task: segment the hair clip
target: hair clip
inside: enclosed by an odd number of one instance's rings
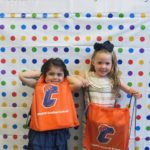
[[[108,41],[103,42],[105,43],[95,43],[94,46],[95,51],[99,51],[103,49],[105,49],[109,51],[110,52],[112,52],[114,47],[114,45]]]

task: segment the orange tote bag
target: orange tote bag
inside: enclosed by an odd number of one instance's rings
[[[30,128],[37,131],[42,131],[58,129],[74,127],[79,125],[79,122],[77,116],[73,99],[71,91],[68,80],[66,78],[63,82],[59,83],[44,83],[44,79],[42,76],[37,83],[36,87],[35,88],[32,103]]]
[[[128,150],[129,135],[130,117],[129,108],[110,108],[102,107],[96,104],[90,103],[88,107],[87,120],[87,122],[85,130],[84,141],[83,146],[88,150]]]

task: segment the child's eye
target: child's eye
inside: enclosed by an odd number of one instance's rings
[[[111,63],[107,62],[106,65],[109,65]]]

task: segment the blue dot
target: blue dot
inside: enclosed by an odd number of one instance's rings
[[[69,29],[69,25],[64,25],[64,29],[67,30]]]
[[[134,13],[131,13],[130,16],[130,18],[134,18],[135,17]]]
[[[1,52],[5,52],[6,49],[3,47],[1,48]]]
[[[134,51],[134,49],[133,48],[129,48],[128,52],[129,50],[129,53],[133,53]]]
[[[112,25],[108,25],[108,29],[111,30],[113,29],[113,26]]]
[[[150,83],[148,85],[150,88]]]
[[[3,148],[6,149],[9,147],[7,145],[3,145]]]
[[[123,25],[119,25],[119,29],[122,30],[124,29],[124,26]]]
[[[26,13],[21,13],[21,18],[26,18]]]
[[[137,109],[141,109],[142,107],[139,103],[137,106]]]
[[[35,60],[34,58],[32,61],[33,64],[36,64],[37,62],[36,58]]]
[[[48,48],[47,47],[43,47],[42,50],[43,52],[47,52],[48,50]]]
[[[131,98],[131,95],[129,94],[127,94],[127,98]]]
[[[145,150],[150,150],[149,147],[145,147]]]
[[[135,129],[137,131],[141,130],[140,129],[140,126],[136,126]]]
[[[0,18],[4,18],[5,16],[5,14],[4,13],[0,13]]]
[[[149,119],[150,121],[150,115],[149,115],[146,117],[148,121]]]
[[[75,61],[75,64],[79,64],[80,63],[79,59],[75,59],[74,63]]]
[[[64,16],[65,18],[69,18],[69,13],[65,13]]]
[[[78,26],[77,24],[75,27],[76,30],[79,30],[80,28],[79,24]]]
[[[26,59],[22,59],[22,63],[25,64],[26,64],[27,60]]]
[[[37,26],[36,25],[32,25],[32,29],[35,30],[37,29]]]
[[[25,93],[24,91],[22,94],[23,97],[26,97],[27,95],[26,91]]]
[[[13,129],[17,129],[17,125],[15,124],[11,127],[13,127]]]
[[[148,98],[150,98],[150,94],[148,94]]]
[[[23,114],[23,118],[27,118],[27,114]]]
[[[48,16],[48,14],[47,13],[43,13],[43,18],[47,18]]]
[[[88,54],[91,50],[88,46],[85,50]]]
[[[87,18],[90,18],[91,16],[90,12],[89,14],[88,12],[86,15]]]
[[[2,96],[5,97],[7,95],[6,92],[2,92]]]
[[[22,47],[21,50],[22,52],[26,52],[26,48],[24,47]]]
[[[24,25],[21,25],[21,27],[24,31],[26,29],[26,25],[22,24]]]
[[[67,60],[66,58],[64,61],[65,64],[68,64],[69,62],[68,58]]]
[[[122,64],[122,60],[118,60],[118,64]]]
[[[24,144],[23,149],[27,150],[29,148],[27,147],[29,146],[25,145]]]
[[[69,50],[68,46],[67,48],[66,46],[64,49],[64,52],[68,52]]]
[[[111,14],[110,12],[108,15],[108,18],[112,18],[113,16],[112,12]]]

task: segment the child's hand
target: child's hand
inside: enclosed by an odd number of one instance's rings
[[[130,94],[133,95],[136,99],[140,99],[142,96],[142,94],[140,92],[133,89],[130,89]]]
[[[85,79],[84,78],[80,81],[82,82],[82,87],[88,87],[89,86],[89,82]]]

